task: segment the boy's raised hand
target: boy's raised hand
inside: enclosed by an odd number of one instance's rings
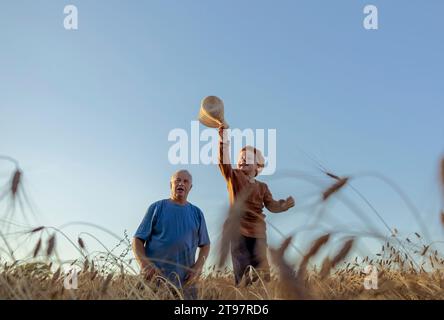
[[[226,127],[223,125],[222,125],[218,128],[220,140],[225,143],[227,142],[227,138],[228,137],[224,136]]]

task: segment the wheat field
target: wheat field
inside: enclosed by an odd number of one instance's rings
[[[389,299],[403,300],[444,299],[444,258],[436,245],[441,242],[425,243],[422,235],[416,233],[412,238],[400,239],[394,230],[392,235],[381,240],[381,249],[371,256],[352,255],[355,242],[359,235],[354,235],[343,239],[336,254],[329,257],[319,257],[320,250],[332,241],[332,235],[327,233],[313,240],[307,249],[297,261],[290,261],[284,256],[292,245],[292,237],[287,237],[278,248],[270,248],[270,261],[272,265],[271,282],[263,281],[262,277],[249,286],[234,286],[233,274],[226,266],[226,249],[222,246],[211,250],[219,250],[219,263],[209,267],[194,284],[198,290],[197,299],[214,300],[327,299],[332,300]],[[66,299],[115,299],[172,300],[185,298],[184,291],[160,277],[147,281],[140,275],[132,254],[130,240],[126,233],[117,246],[121,250],[107,249],[90,252],[84,238],[70,239],[59,229],[42,226],[19,231],[38,240],[33,243],[28,243],[30,255],[24,258],[16,258],[6,236],[10,233],[7,222],[17,210],[11,209],[3,215],[0,233],[0,299],[43,299],[47,300]],[[25,195],[21,191],[21,172],[17,165],[7,186],[0,194],[0,201],[8,201],[13,204],[25,201]],[[348,184],[348,178],[327,173],[334,181],[329,188],[322,192],[322,201],[327,201]],[[78,252],[78,258],[73,261],[61,261],[58,254],[58,241],[64,237]],[[75,268],[77,272],[77,289],[72,288],[72,281],[66,286],[67,278],[63,270]],[[365,271],[365,266],[373,266],[377,281],[371,280],[374,287],[368,288],[370,272]],[[444,158],[440,164],[440,178],[444,192]],[[229,237],[235,237],[228,232],[221,243],[229,243]],[[440,218],[444,227],[444,212],[439,212]],[[323,263],[311,264],[315,258]]]

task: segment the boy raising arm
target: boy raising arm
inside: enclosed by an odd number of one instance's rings
[[[219,167],[222,174],[226,181],[231,205],[237,200],[242,191],[248,190],[248,194],[244,202],[239,225],[239,237],[236,243],[231,243],[231,252],[235,276],[236,286],[240,283],[249,266],[253,267],[264,275],[265,280],[269,280],[269,266],[267,258],[267,249],[265,215],[262,213],[265,206],[271,213],[277,213],[286,211],[295,205],[295,201],[291,196],[284,200],[274,200],[272,195],[267,185],[255,179],[264,166],[264,158],[261,151],[251,146],[246,146],[240,151],[236,169],[232,168],[229,155],[229,145],[225,128],[219,127]],[[247,283],[251,283],[251,279],[247,277]]]

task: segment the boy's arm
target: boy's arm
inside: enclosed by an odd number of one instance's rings
[[[270,191],[269,190],[267,185],[265,185],[264,203],[265,207],[271,212],[274,213],[278,213],[286,211],[295,205],[295,201],[294,200],[291,196],[284,200],[285,199],[278,200],[274,200],[272,195]]]
[[[223,176],[227,180],[232,176],[232,172],[233,170],[231,164],[229,153],[229,143],[227,138],[225,129],[221,126],[219,129],[219,167]]]

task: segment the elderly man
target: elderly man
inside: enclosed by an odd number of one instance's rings
[[[156,274],[160,274],[179,287],[197,278],[200,274],[210,249],[210,242],[203,213],[200,209],[187,201],[188,194],[192,187],[192,176],[187,170],[180,170],[173,175],[170,182],[171,192],[170,198],[155,202],[150,206],[133,239],[133,251],[144,275],[149,280]],[[196,251],[199,246],[199,254],[196,262]]]

